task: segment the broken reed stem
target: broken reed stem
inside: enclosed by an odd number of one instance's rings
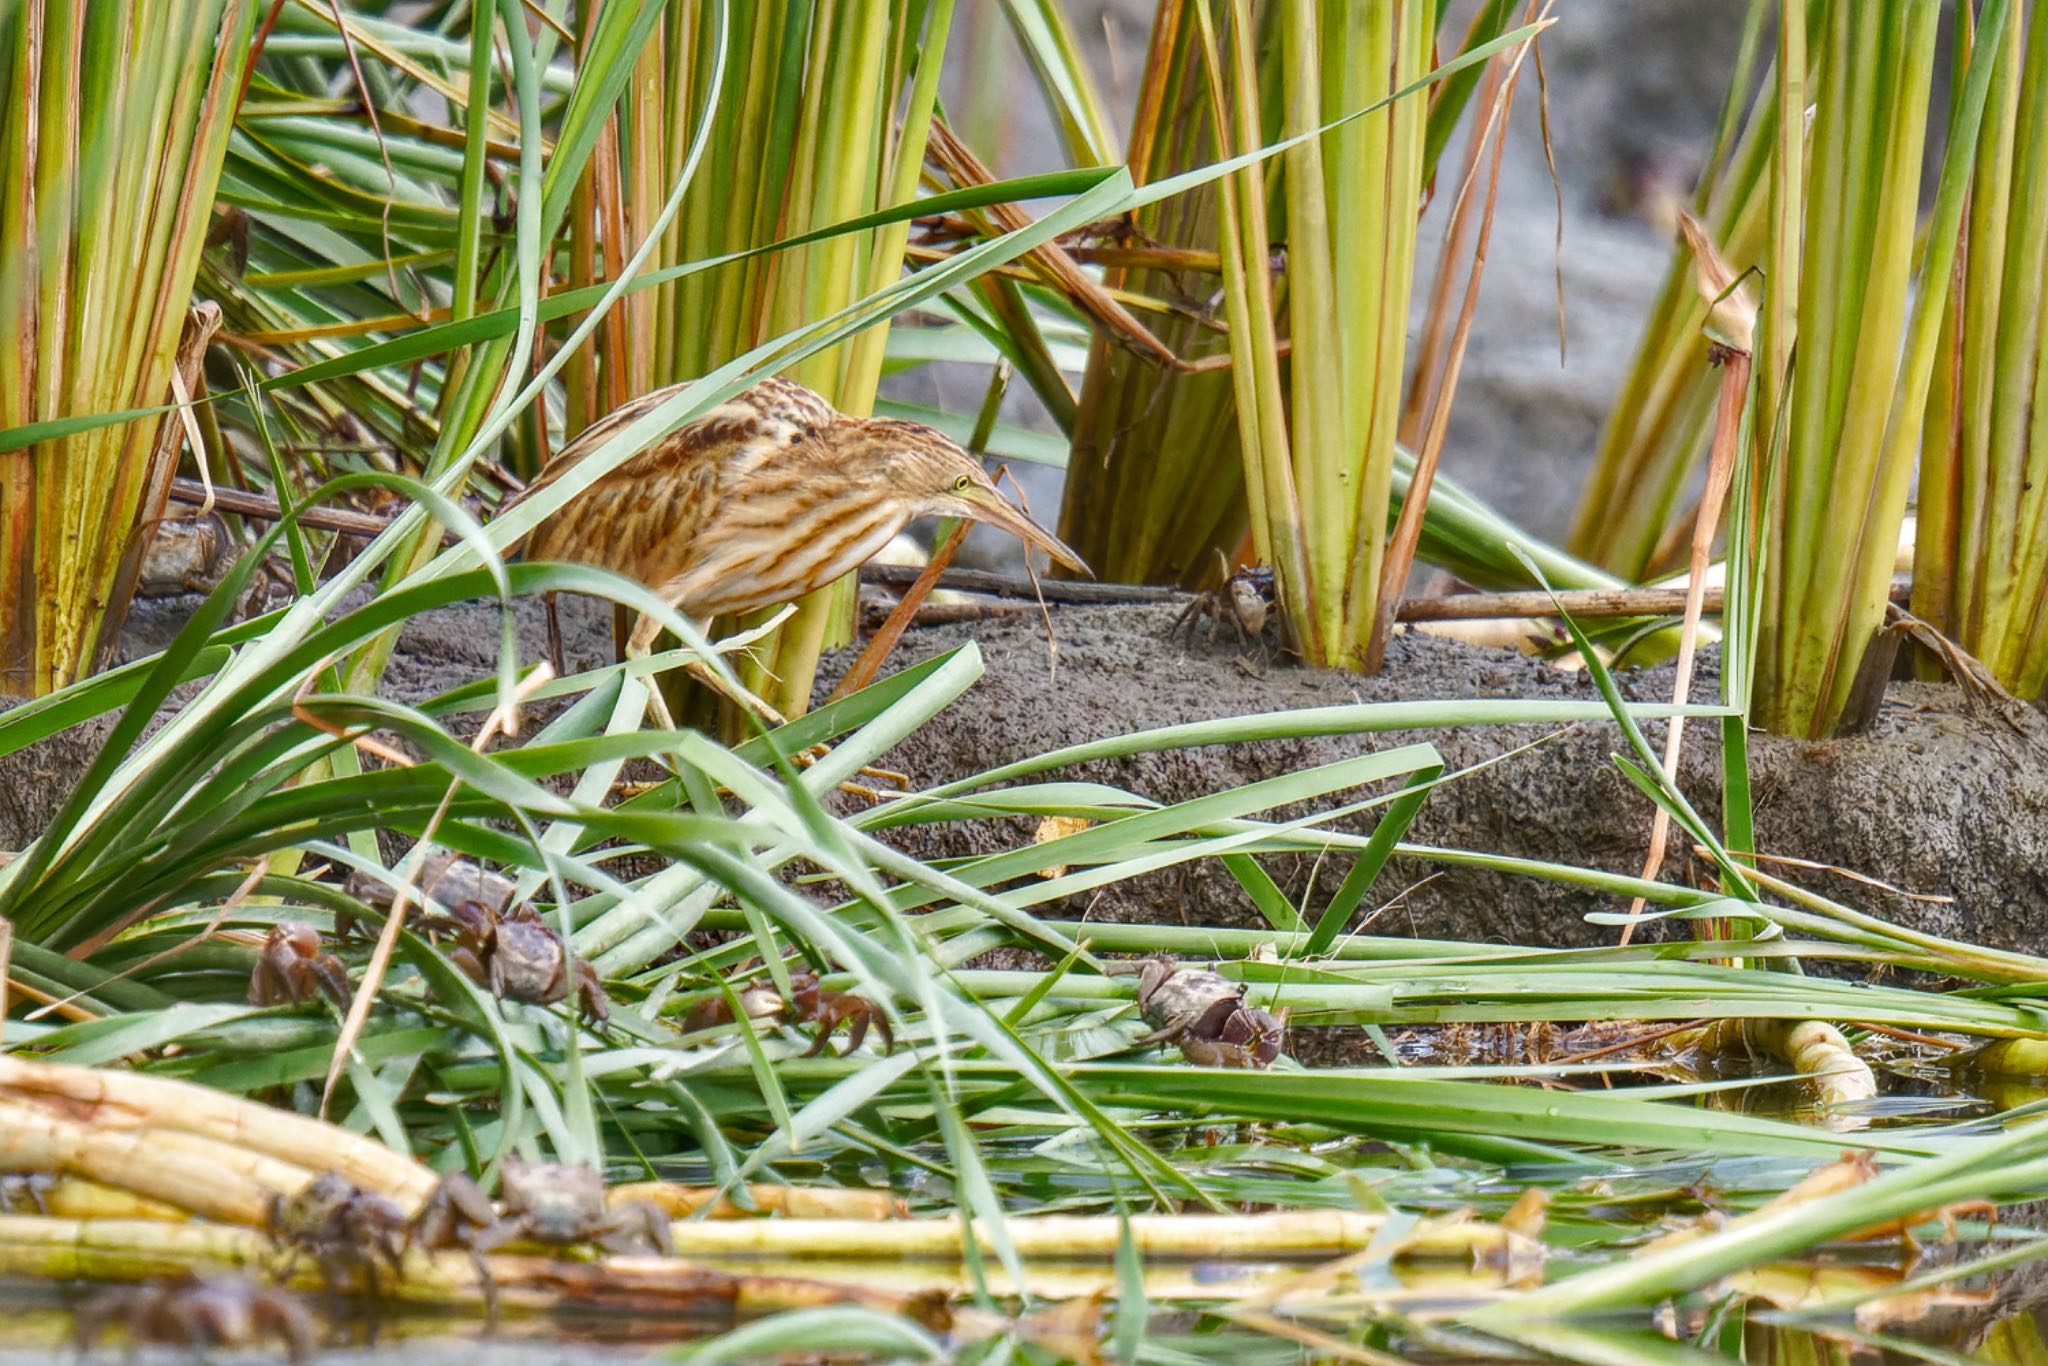
[[[202,1154],[170,1140],[194,1138],[157,1128],[100,1128],[78,1123],[15,1101],[0,1101],[0,1171],[32,1173],[43,1172],[80,1177],[225,1223],[254,1226],[262,1221],[268,1198],[276,1186],[266,1186],[240,1162],[223,1159],[253,1157],[261,1163],[271,1160],[220,1145]],[[311,1174],[296,1168],[297,1177],[282,1188],[296,1190]]]
[[[1705,1051],[1727,1055],[1760,1054],[1783,1062],[1811,1082],[1821,1103],[1828,1106],[1859,1105],[1874,1100],[1878,1092],[1872,1069],[1855,1052],[1837,1027],[1823,1022],[1774,1019],[1728,1019],[1713,1022],[1701,1032],[1700,1047]],[[1859,1120],[1853,1127],[1861,1127],[1868,1120]]]
[[[1683,587],[1503,592],[1474,592],[1402,600],[1395,618],[1408,623],[1470,620],[1555,619],[1559,611],[1581,619],[1677,616],[1685,611],[1687,592]],[[1160,587],[1045,579],[1034,587],[1032,580],[986,571],[952,569],[939,576],[938,589],[1020,599],[1040,597],[1047,603],[1114,605],[1145,604],[1185,604],[1193,595],[1181,590]],[[864,582],[887,588],[907,587],[921,574],[921,567],[871,564],[860,570]],[[1725,588],[1710,584],[1702,594],[1702,615],[1718,615],[1725,609]],[[1893,584],[1892,600],[1904,603],[1910,594],[1910,582],[1901,579]]]
[[[527,1255],[494,1255],[485,1259],[500,1304],[532,1309],[578,1306],[612,1306],[643,1311],[699,1312],[710,1306],[745,1314],[853,1303],[925,1320],[941,1309],[924,1297],[798,1278],[729,1273],[678,1259],[634,1256],[582,1262]],[[136,1281],[186,1272],[201,1273],[240,1268],[259,1273],[285,1270],[287,1256],[255,1230],[212,1224],[169,1224],[148,1220],[82,1220],[0,1214],[0,1274],[52,1280]],[[468,1253],[412,1251],[404,1256],[401,1276],[381,1282],[391,1298],[409,1303],[484,1307],[485,1285]],[[325,1288],[321,1273],[311,1259],[302,1257],[290,1268],[288,1283],[305,1291]]]
[[[291,1260],[261,1231],[273,1195],[297,1192],[317,1171],[337,1170],[362,1187],[416,1208],[435,1183],[428,1169],[336,1126],[174,1080],[0,1056],[0,1171],[52,1174],[41,1215],[0,1214],[0,1275],[119,1281],[238,1268],[288,1277],[308,1289],[321,1285],[312,1259]],[[395,1299],[420,1304],[482,1306],[488,1285],[502,1302],[520,1307],[609,1306],[651,1312],[752,1314],[851,1303],[924,1320],[951,1319],[944,1302],[974,1291],[964,1263],[972,1230],[964,1218],[911,1219],[903,1202],[884,1192],[748,1187],[745,1209],[712,1190],[658,1182],[623,1185],[607,1193],[612,1204],[645,1200],[667,1213],[680,1257],[491,1256],[487,1283],[468,1254],[407,1252],[401,1276],[386,1286]],[[1126,1236],[1148,1258],[1333,1257],[1365,1250],[1385,1229],[1384,1215],[1314,1209],[1242,1216],[1048,1216],[1014,1218],[1006,1230],[1018,1253],[1048,1264],[1000,1293],[1104,1295],[1117,1293],[1114,1258]],[[1402,1264],[1492,1267],[1526,1264],[1541,1248],[1501,1225],[1454,1220],[1412,1233],[1395,1256]],[[1215,1297],[1187,1271],[1149,1270],[1147,1283],[1160,1295]],[[855,1283],[824,1282],[803,1273],[823,1259]],[[902,1273],[881,1285],[868,1271],[883,1262]],[[743,1259],[733,1270],[705,1264],[711,1257]],[[770,1274],[763,1263],[788,1263],[798,1274]],[[1259,1288],[1254,1279],[1228,1297]]]
[[[1703,605],[1704,581],[1722,508],[1731,485],[1750,387],[1751,357],[1748,351],[1717,344],[1711,353],[1722,369],[1715,425],[1705,484],[1697,510],[1690,550],[1686,599],[1673,687],[1674,698],[1680,706],[1689,701]],[[1657,805],[1641,879],[1655,882],[1661,871],[1669,838],[1670,812],[1662,805]],[[1676,790],[1682,753],[1684,717],[1674,714],[1667,723],[1662,769],[1666,782]],[[1627,947],[1646,902],[1640,895],[1632,901],[1618,941]],[[1695,230],[1687,219],[1688,232]]]

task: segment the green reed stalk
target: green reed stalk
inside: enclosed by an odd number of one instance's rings
[[[1165,302],[1168,312],[1147,322],[1187,368],[1171,368],[1100,337],[1094,342],[1075,422],[1060,533],[1106,579],[1199,586],[1214,583],[1220,561],[1270,559],[1270,549],[1251,532],[1270,496],[1246,486],[1246,457],[1237,417],[1246,395],[1222,367],[1242,364],[1229,350],[1230,300],[1220,268],[1112,268],[1108,286]],[[1392,249],[1391,263],[1413,259],[1413,224],[1397,231],[1358,216],[1386,191],[1376,176],[1390,172],[1416,187],[1413,208],[1480,82],[1481,66],[1456,72],[1394,111],[1383,111],[1289,157],[1292,164],[1323,166],[1321,199],[1335,203],[1337,217],[1312,231],[1323,243],[1305,264],[1297,260],[1289,184],[1306,188],[1316,177],[1269,170],[1240,179],[1238,219],[1219,210],[1223,187],[1209,184],[1139,210],[1134,220],[1143,240],[1201,255],[1215,250],[1232,221],[1243,269],[1258,271],[1272,323],[1259,348],[1276,359],[1277,376],[1265,381],[1286,408],[1295,389],[1293,357],[1309,355],[1309,375],[1329,376],[1329,367],[1311,354],[1319,334],[1291,331],[1312,314],[1323,336],[1334,327],[1332,297],[1297,303],[1295,280],[1304,270],[1342,293],[1344,318],[1364,326],[1338,370],[1357,378],[1360,366],[1390,360],[1386,375],[1399,384],[1404,346],[1383,354],[1381,328],[1362,324],[1368,311],[1396,304],[1382,289],[1373,251]],[[1153,182],[1382,98],[1399,83],[1362,79],[1360,61],[1394,57],[1386,17],[1370,6],[1317,4],[1302,10],[1268,0],[1247,4],[1241,24],[1216,0],[1159,0],[1126,160],[1141,183]],[[1508,31],[1521,5],[1493,0],[1472,20],[1459,45],[1467,51]],[[1244,240],[1255,203],[1270,250],[1253,258]],[[1204,31],[1247,49],[1248,59],[1204,52]],[[1393,162],[1366,153],[1398,127],[1402,148]],[[1416,34],[1407,26],[1434,20],[1403,11],[1401,60],[1407,62]],[[1327,436],[1328,397],[1303,417]],[[1219,97],[1215,73],[1228,68],[1241,89]],[[1335,471],[1359,454],[1314,456]],[[1336,499],[1322,535],[1349,516]],[[1371,462],[1383,461],[1385,440],[1377,425]],[[1418,119],[1426,125],[1419,150],[1408,143]],[[1385,506],[1374,479],[1365,501]],[[1413,286],[1404,278],[1394,288],[1404,301]],[[1218,124],[1219,98],[1234,110]],[[1331,480],[1303,475],[1324,492]],[[1333,584],[1351,570],[1332,566]],[[1219,125],[1237,129],[1219,143]]]
[[[1249,528],[1231,377],[1219,368],[1195,373],[1165,368],[1100,333],[1094,338],[1072,438],[1059,532],[1105,580],[1123,582],[1214,583],[1219,556],[1235,557]],[[1140,183],[1153,182],[1223,157],[1208,110],[1211,93],[1201,66],[1194,0],[1163,0],[1157,11],[1126,162]],[[1183,360],[1213,364],[1228,357],[1228,342],[1210,308],[1221,285],[1211,273],[1115,267],[1104,278],[1107,287],[1184,302],[1177,313],[1151,321],[1154,333]],[[1205,186],[1144,207],[1135,216],[1141,240],[1189,250],[1213,249],[1218,233],[1218,190]],[[1277,126],[1277,108],[1261,111],[1260,128]]]
[[[952,0],[824,1],[807,7],[748,0],[732,5],[732,56],[698,184],[647,266],[655,269],[761,245],[909,200],[915,189],[936,94],[938,62],[953,14]],[[593,418],[619,396],[702,375],[772,337],[843,307],[897,277],[909,226],[900,223],[726,266],[661,286],[650,303],[622,310],[627,341],[603,348],[605,362],[626,373],[607,380],[583,411]],[[622,117],[616,173],[594,171],[591,214],[576,230],[602,242],[608,220],[622,226],[621,256],[638,247],[686,155],[710,71],[709,17],[696,6],[670,6],[641,59]],[[805,709],[819,653],[846,638],[851,602],[850,582],[814,593],[741,671],[750,689],[787,714]],[[879,327],[795,365],[788,373],[851,413],[866,413],[873,403],[887,330]]]
[[[1756,660],[1756,720],[1775,732],[1816,737],[1831,733],[1844,718],[1882,624],[1910,480],[1919,445],[1983,111],[2009,0],[1989,0],[1982,12],[1983,28],[1951,127],[1935,208],[1917,257],[1915,244],[1939,0],[1834,0],[1818,29],[1811,99],[1817,111],[1808,148],[1796,317],[1797,350],[1788,400],[1786,447],[1770,487],[1763,528],[1767,565]]]
[[[1682,551],[1680,498],[1706,447],[1719,381],[1706,364],[1702,331],[1709,308],[1695,286],[1691,253],[1678,244],[1630,367],[1610,410],[1567,543],[1571,552],[1635,582],[1678,567],[1661,549]],[[1714,151],[1695,191],[1692,206],[1737,272],[1762,261],[1767,239],[1773,156],[1781,106],[1776,79],[1766,81],[1746,119],[1741,117],[1771,0],[1752,0]]]
[[[1306,660],[1323,665],[1362,667],[1366,657],[1380,585],[1399,417],[1428,115],[1426,100],[1409,97],[1283,154],[1278,168],[1248,167],[1225,181],[1222,241],[1232,367],[1253,535],[1260,559],[1272,565],[1292,633]],[[1390,0],[1364,5],[1293,0],[1275,6],[1271,20],[1280,55],[1281,132],[1292,135],[1345,112],[1366,107],[1417,81],[1430,69],[1434,6]],[[1256,146],[1261,125],[1255,56],[1260,38],[1249,0],[1236,0],[1223,24],[1204,22],[1216,117],[1230,153]],[[1287,245],[1285,291],[1274,285],[1268,267],[1274,242]],[[1289,338],[1288,365],[1280,364],[1279,338]]]
[[[165,404],[242,77],[253,8],[249,0],[29,0],[0,7],[0,95],[9,114],[0,125],[0,332],[11,340],[0,357],[0,426]],[[93,669],[119,625],[149,526],[162,512],[176,446],[157,456],[159,429],[175,416],[124,423],[0,453],[0,692],[43,694]]]
[[[2048,373],[2043,364],[2044,334],[2048,334],[2048,21],[2013,7],[1991,76],[1988,124],[1977,147],[1967,220],[1927,412],[1916,539],[1913,608],[1983,660],[2003,685],[2022,697],[2040,698],[2048,682],[2048,538],[2040,529],[2048,508]],[[1959,43],[1959,57],[1991,35],[1979,32],[1972,43]]]

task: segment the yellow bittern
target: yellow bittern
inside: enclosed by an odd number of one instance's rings
[[[1086,568],[1072,550],[1006,500],[974,456],[933,428],[905,420],[847,417],[816,393],[788,379],[768,378],[641,450],[532,529],[523,548],[527,557],[589,563],[639,580],[696,622],[787,602],[833,582],[872,558],[916,516],[937,515],[987,521],[1081,572]],[[520,499],[545,488],[620,429],[686,386],[677,385],[647,393],[592,425],[556,456]],[[661,628],[643,615],[632,632],[627,654],[645,654]]]

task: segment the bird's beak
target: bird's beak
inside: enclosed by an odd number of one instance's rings
[[[1050,532],[1017,509],[994,490],[971,487],[957,496],[968,505],[973,519],[988,523],[1047,553],[1054,561],[1079,573],[1092,576],[1092,572],[1077,554]]]

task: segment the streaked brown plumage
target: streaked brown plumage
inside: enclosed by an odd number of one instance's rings
[[[931,514],[972,518],[996,525],[1072,567],[1086,570],[1072,550],[1005,500],[974,457],[933,428],[903,420],[848,418],[811,390],[787,379],[770,378],[661,438],[600,479],[535,528],[525,542],[526,557],[590,563],[638,579],[695,620],[772,606],[820,588],[865,563],[917,516]],[[594,424],[559,453],[521,499],[546,487],[624,426],[684,388],[680,385],[649,392]],[[643,620],[632,644],[644,651],[656,629]]]

